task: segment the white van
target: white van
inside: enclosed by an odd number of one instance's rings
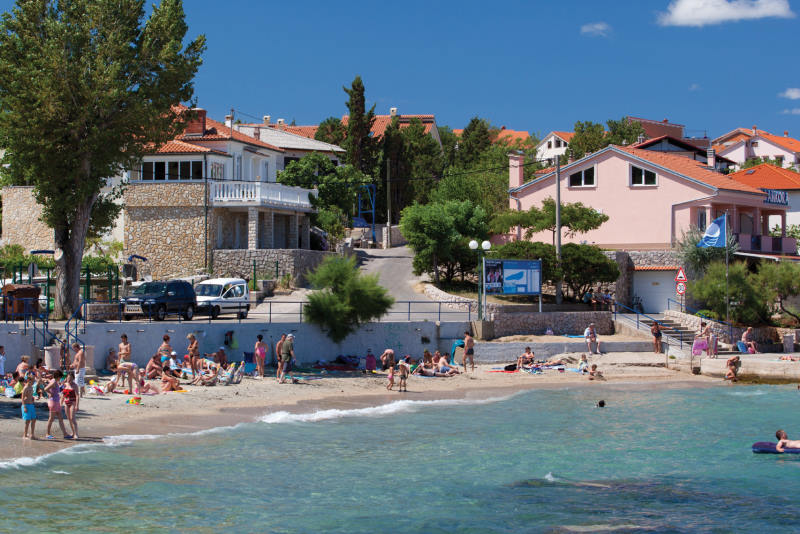
[[[238,278],[219,278],[206,280],[199,283],[194,287],[196,293],[198,314],[210,315],[213,320],[223,313],[229,313],[238,314],[239,318],[245,319],[249,311],[249,289],[246,281]]]

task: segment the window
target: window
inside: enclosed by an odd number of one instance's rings
[[[268,182],[269,180],[269,161],[265,161],[264,164],[264,172],[262,180],[264,182]]]
[[[192,162],[184,161],[179,163],[180,170],[179,175],[179,179],[186,179],[191,178],[190,168]]]
[[[560,139],[556,139],[555,142],[555,146],[556,148],[560,148],[562,143]]]
[[[167,179],[172,180],[177,180],[180,178],[179,171],[179,162],[173,161],[167,162]]]
[[[204,179],[203,166],[203,162],[199,161],[192,161],[191,164],[191,179],[200,180]],[[181,171],[181,176],[184,177],[183,171]]]
[[[774,159],[776,160],[776,164],[779,166],[783,167],[784,161],[784,156],[778,155],[776,155]]]
[[[758,147],[759,143],[758,141],[752,141],[751,144],[752,147]]]
[[[224,179],[224,163],[215,162],[211,164],[210,177],[213,179]]]
[[[697,226],[701,231],[705,231],[707,222],[706,219],[706,213],[704,209],[703,209],[699,211],[698,210],[697,219]]]
[[[166,174],[165,170],[166,166],[165,162],[154,162],[154,180],[165,180],[166,176],[164,175]]]
[[[153,162],[144,162],[142,166],[141,180],[154,180],[154,166]]]
[[[656,175],[654,172],[634,166],[631,166],[631,186],[657,186],[657,181]]]
[[[548,141],[547,144],[547,148],[550,149],[552,148],[552,141]]]
[[[237,180],[241,180],[242,178],[242,157],[241,155],[237,155],[235,156],[235,160],[234,179]]]
[[[141,169],[141,180],[203,180],[203,163],[200,161],[174,161],[166,162],[153,161],[149,162],[143,162]]]
[[[595,171],[594,167],[590,167],[581,171],[574,173],[569,176],[569,187],[595,187]]]

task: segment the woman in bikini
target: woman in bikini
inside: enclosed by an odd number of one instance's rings
[[[263,378],[265,373],[265,361],[268,349],[268,345],[263,342],[263,337],[260,333],[257,337],[257,341],[255,344],[254,352],[256,367],[257,376]]]
[[[189,345],[187,351],[193,376],[196,376],[199,371],[199,362],[200,358],[199,347],[199,343],[194,334],[191,333],[186,336],[189,341]]]
[[[53,371],[53,378],[45,388],[48,398],[49,415],[47,429],[46,439],[50,440],[54,439],[51,433],[52,424],[57,416],[60,428],[65,439],[72,439],[72,436],[67,434],[64,424],[62,412],[59,381],[63,375],[60,370]]]
[[[168,363],[165,363],[162,369],[162,386],[161,390],[163,394],[170,391],[175,391],[180,388],[178,378],[172,375],[172,372]]]
[[[75,381],[74,371],[70,371],[67,376],[62,394],[62,402],[66,416],[72,431],[72,437],[75,439],[79,439],[77,421],[76,417],[78,397],[77,392],[79,387]]]
[[[162,337],[162,342],[157,351],[157,352],[163,356],[169,357],[173,351],[173,350],[170,344],[170,336],[166,334]]]

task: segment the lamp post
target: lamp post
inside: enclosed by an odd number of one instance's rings
[[[480,245],[480,250],[479,247],[479,243],[474,239],[469,242],[469,248],[472,250],[477,250],[479,254],[479,266],[478,303],[478,319],[483,321],[485,300],[485,292],[483,266],[483,260],[485,253],[489,251],[491,247],[491,243],[487,240],[484,240]]]

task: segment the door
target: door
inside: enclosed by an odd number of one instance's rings
[[[640,298],[643,312],[645,313],[662,313],[667,309],[668,299],[676,299],[675,286],[675,278],[677,271],[670,270],[668,271],[635,271],[633,277],[633,293]]]

